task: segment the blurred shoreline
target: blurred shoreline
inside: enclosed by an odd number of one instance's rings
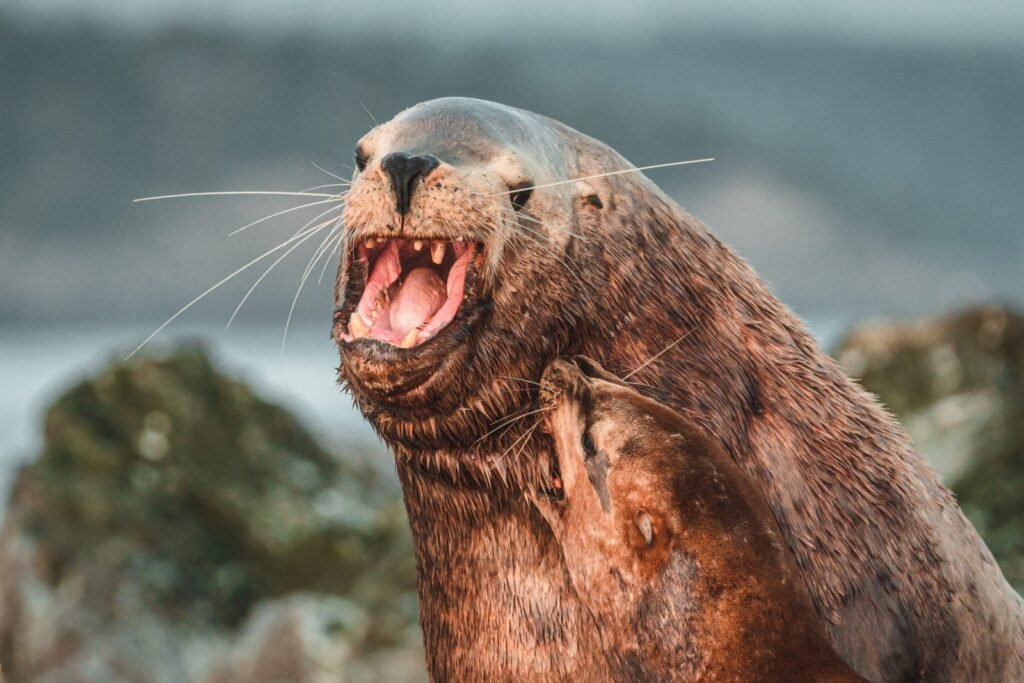
[[[221,371],[253,386],[261,395],[295,413],[330,450],[339,444],[385,455],[377,462],[385,473],[393,468],[383,446],[335,381],[337,352],[326,325],[303,325],[290,329],[287,347],[281,352],[282,326],[243,324],[225,330],[222,325],[197,323],[174,326],[155,338],[141,353],[149,357],[188,341],[198,341],[208,349]],[[0,332],[0,351],[6,388],[0,392],[0,496],[5,492],[14,468],[36,454],[42,444],[41,422],[44,409],[65,389],[112,361],[121,359],[153,330],[141,325],[64,326],[48,325],[5,326]],[[810,319],[807,326],[826,349],[852,321],[846,315],[820,315]]]
[[[329,325],[292,327],[286,348],[281,352],[282,325],[237,325],[225,331],[223,325],[197,324],[176,326],[155,338],[140,354],[154,357],[185,342],[196,341],[206,346],[221,372],[250,384],[259,394],[300,416],[313,434],[330,450],[338,452],[338,444],[345,444],[345,451],[386,452],[342,389],[336,383],[337,351],[329,336]],[[141,325],[73,325],[5,325],[0,331],[0,357],[5,386],[0,392],[0,499],[6,500],[6,491],[15,468],[36,455],[42,443],[42,414],[50,403],[72,385],[115,360],[120,360],[153,330]],[[392,472],[391,458],[379,458],[377,463],[384,474]]]

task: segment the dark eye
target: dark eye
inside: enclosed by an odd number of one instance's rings
[[[510,197],[510,200],[514,210],[519,211],[524,207],[531,197],[533,189],[527,186],[525,186],[519,189],[512,189]]]
[[[582,434],[581,439],[581,443],[586,459],[590,459],[596,457],[596,447],[588,430],[585,430]]]
[[[354,159],[357,169],[361,172],[365,170],[368,159],[364,152],[361,149],[357,149],[355,153]]]

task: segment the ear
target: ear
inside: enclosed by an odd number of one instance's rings
[[[591,185],[583,181],[578,181],[575,186],[577,194],[584,205],[596,209],[602,209],[604,204],[595,188]]]

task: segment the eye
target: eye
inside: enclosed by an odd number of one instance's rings
[[[368,159],[364,151],[358,148],[357,147],[355,154],[354,159],[357,169],[361,172],[365,170]]]
[[[582,433],[581,440],[581,444],[585,455],[585,459],[590,459],[596,457],[596,448],[588,429]]]
[[[524,207],[531,197],[533,189],[529,185],[525,185],[518,189],[512,188],[510,200],[514,210],[519,211]]]

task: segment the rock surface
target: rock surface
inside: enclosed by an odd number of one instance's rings
[[[936,320],[912,323],[888,322],[867,323],[855,329],[838,345],[835,355],[848,372],[878,397],[906,425],[918,448],[957,495],[959,503],[991,549],[1010,583],[1020,592],[1024,592],[1024,316],[1000,305],[973,308]]]
[[[262,681],[420,680],[423,668],[417,624],[413,556],[398,492],[354,452],[340,460],[327,453],[292,416],[217,372],[199,348],[186,348],[168,356],[118,363],[61,396],[46,414],[44,452],[19,474],[0,536],[0,663],[9,683],[25,681],[258,683]]]

